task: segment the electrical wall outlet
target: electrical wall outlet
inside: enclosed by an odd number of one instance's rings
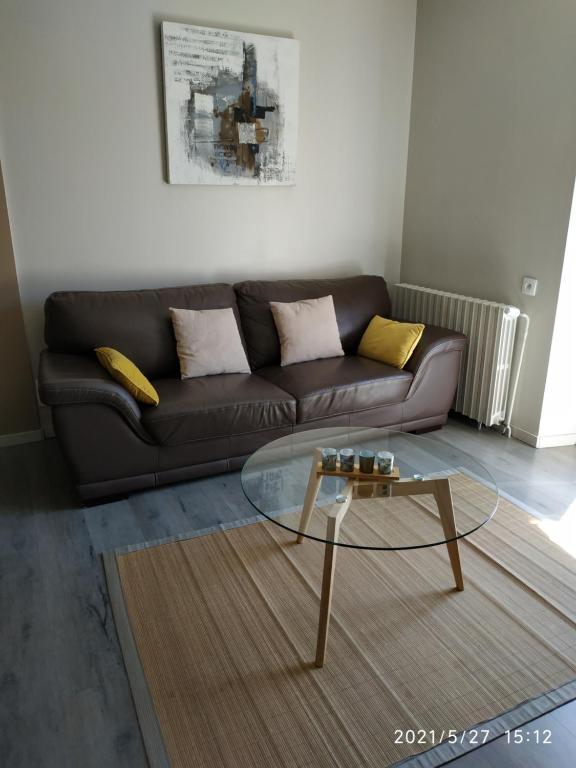
[[[525,276],[522,280],[522,294],[530,296],[535,296],[537,291],[538,281],[536,278]]]

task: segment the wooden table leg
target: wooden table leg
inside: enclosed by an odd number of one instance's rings
[[[319,461],[321,461],[321,448],[316,448],[313,455],[312,464],[299,525],[299,532],[297,536],[297,543],[301,543],[307,530],[321,484],[322,476],[318,474],[317,470]]]
[[[447,549],[456,584],[458,590],[464,590],[463,577],[460,561],[455,522],[450,483],[448,477],[436,480],[402,481],[392,484],[392,496],[414,496],[426,494],[433,494],[436,501],[445,539],[453,539],[446,542]]]
[[[457,539],[457,531],[455,523],[451,491],[448,478],[435,481],[434,495],[436,500],[445,537],[454,540],[446,542],[448,553],[456,584],[457,590],[463,590],[464,586]]]
[[[324,664],[326,651],[332,599],[337,546],[326,542],[325,549],[324,564],[318,629],[315,666],[321,668]]]
[[[340,501],[335,504],[328,516],[327,525],[324,562],[319,620],[315,664],[320,669],[324,664],[326,652],[331,609],[335,568],[337,545],[341,523],[351,503],[354,483],[349,481],[343,491]]]

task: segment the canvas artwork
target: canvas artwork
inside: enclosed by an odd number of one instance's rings
[[[169,182],[175,184],[216,184],[287,185],[295,182],[298,81],[298,44],[295,40],[168,22],[162,22],[162,33]]]

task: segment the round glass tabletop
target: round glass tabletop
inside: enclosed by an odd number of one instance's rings
[[[395,550],[435,546],[469,535],[490,520],[498,505],[498,489],[489,472],[471,456],[445,443],[413,434],[378,428],[325,428],[303,431],[275,440],[255,452],[244,465],[241,478],[244,493],[259,513],[298,536],[355,548]],[[390,459],[393,454],[393,468],[390,473]],[[369,472],[374,455],[374,469]]]

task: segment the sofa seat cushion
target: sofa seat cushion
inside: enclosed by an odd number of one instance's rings
[[[159,444],[174,446],[206,438],[225,437],[285,426],[294,425],[296,405],[293,397],[269,382],[252,374],[224,374],[183,380],[172,378],[153,381],[161,401],[157,407],[143,411],[142,422],[149,433]]]
[[[358,356],[347,356],[300,363],[284,367],[276,366],[260,369],[257,374],[294,396],[297,402],[297,423],[365,410],[399,402],[405,399],[413,379],[413,374],[376,361]]]

